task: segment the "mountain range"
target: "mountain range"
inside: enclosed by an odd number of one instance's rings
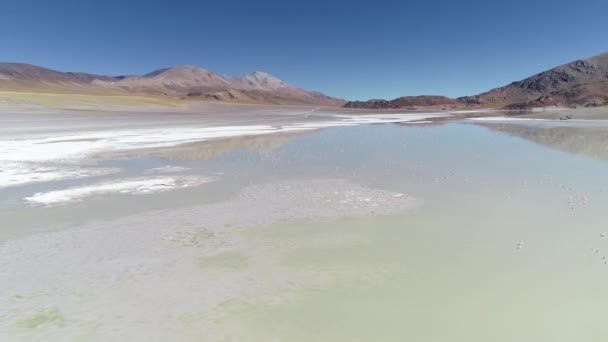
[[[373,99],[366,101],[355,101],[347,102],[343,107],[350,108],[383,109],[430,107],[455,108],[470,107],[477,108],[481,107],[504,108],[518,110],[522,110],[540,107],[578,107],[583,106],[590,107],[608,104],[608,52],[593,57],[576,61],[553,68],[520,81],[482,93],[478,95],[462,97],[454,99],[440,96],[415,96],[403,97],[392,100]]]
[[[399,109],[440,108],[444,109],[477,108],[503,108],[515,110],[525,110],[538,107],[590,107],[608,104],[608,52],[599,55],[565,64],[513,83],[473,96],[467,96],[453,99],[443,96],[406,96],[391,100],[375,99],[364,101],[346,101],[328,96],[316,91],[309,91],[290,85],[267,73],[257,72],[233,78],[194,66],[183,66],[158,70],[141,76],[107,76],[76,72],[62,72],[28,64],[12,63],[0,63],[0,90],[74,94],[127,95],[139,95],[180,99],[243,103],[279,104],[288,105],[342,106],[347,108],[382,109]]]
[[[342,105],[347,101],[327,96],[319,92],[309,91],[289,85],[269,74],[262,72],[254,72],[250,74],[233,78],[194,66],[183,66],[158,70],[141,76],[107,76],[73,72],[62,72],[27,64],[13,63],[0,63],[0,90],[89,94],[112,94],[121,95],[126,94],[208,100],[226,102],[249,103],[338,106]]]

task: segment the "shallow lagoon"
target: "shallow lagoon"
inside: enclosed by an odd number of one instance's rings
[[[121,168],[121,173],[98,177],[105,180],[145,174],[149,170],[167,165],[189,169],[180,173],[217,177],[216,181],[194,187],[144,195],[103,195],[52,207],[24,205],[20,199],[37,192],[91,183],[91,178],[2,189],[3,239],[19,241],[43,231],[57,232],[88,222],[106,223],[128,215],[190,207],[230,200],[246,186],[279,181],[325,179],[341,179],[373,189],[381,189],[414,197],[418,203],[415,209],[384,216],[277,222],[235,231],[222,240],[230,247],[210,256],[196,241],[207,239],[207,235],[195,235],[170,246],[176,252],[174,268],[147,268],[145,258],[130,266],[129,277],[75,299],[61,293],[63,283],[78,280],[77,270],[53,279],[47,293],[15,293],[14,288],[0,291],[9,313],[0,317],[3,335],[25,340],[49,336],[56,340],[77,338],[106,340],[118,336],[134,338],[200,340],[202,335],[211,340],[293,341],[360,340],[401,341],[408,338],[418,341],[540,341],[602,340],[608,338],[608,326],[603,323],[603,311],[608,305],[605,287],[608,283],[608,241],[605,214],[608,207],[608,165],[605,158],[608,127],[598,123],[452,121],[444,124],[375,124],[189,144],[103,161],[99,166]],[[226,300],[210,305],[208,299],[221,286],[228,288]],[[95,267],[101,270],[119,266],[101,258]],[[42,281],[33,269],[30,280]],[[53,314],[48,320],[39,320],[47,311]],[[83,283],[94,284],[96,279],[80,279]]]

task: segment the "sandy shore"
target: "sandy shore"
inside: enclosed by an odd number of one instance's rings
[[[242,235],[245,228],[296,219],[319,220],[386,215],[410,210],[416,206],[416,201],[404,194],[368,188],[342,180],[304,180],[256,185],[245,188],[236,198],[225,202],[184,209],[161,211],[104,222],[92,223],[65,231],[43,233],[0,245],[0,266],[3,270],[0,280],[0,308],[0,340],[71,340],[75,338],[103,341],[118,338],[122,340],[161,340],[178,336],[195,336],[205,330],[205,323],[191,327],[184,322],[192,315],[202,316],[228,301],[272,294],[281,289],[282,293],[308,286],[323,286],[337,277],[349,276],[344,271],[334,270],[326,274],[311,274],[306,270],[295,271],[273,263],[267,254],[288,250],[297,246],[277,245],[271,241],[246,238]],[[299,245],[357,244],[362,242],[347,236],[336,240],[300,241]],[[357,276],[363,278],[365,271],[358,270]]]

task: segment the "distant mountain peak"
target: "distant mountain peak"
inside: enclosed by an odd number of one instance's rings
[[[154,77],[162,75],[167,76],[167,75],[172,76],[180,76],[196,74],[204,74],[210,76],[215,74],[209,70],[201,68],[196,66],[188,65],[183,65],[185,66],[180,66],[168,68],[160,69],[144,75],[143,77]]]
[[[251,86],[270,89],[275,89],[287,86],[287,84],[282,81],[274,76],[267,73],[259,71],[254,72],[237,78],[241,83]]]
[[[249,76],[262,79],[274,79],[278,80],[279,79],[270,74],[262,71],[255,71],[245,76]]]
[[[142,75],[142,77],[153,77],[163,73],[173,68],[164,68],[162,69],[156,70],[146,74]]]

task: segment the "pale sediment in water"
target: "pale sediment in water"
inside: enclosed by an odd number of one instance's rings
[[[37,193],[23,199],[27,204],[34,205],[44,205],[48,206],[62,204],[69,202],[78,201],[91,196],[110,194],[129,194],[136,195],[156,193],[176,189],[197,186],[214,180],[215,179],[199,176],[161,176],[163,177],[140,178],[117,179],[110,182],[93,183],[88,185],[47,192]]]
[[[170,338],[183,325],[193,320],[198,322],[197,328],[179,332],[178,337],[205,330],[205,322],[198,319],[226,302],[291,291],[308,286],[321,287],[331,284],[336,278],[355,277],[360,281],[381,276],[386,270],[328,268],[326,272],[290,268],[272,261],[265,255],[304,246],[318,246],[356,245],[363,242],[358,236],[337,236],[318,240],[302,239],[287,245],[277,242],[243,236],[244,228],[288,220],[325,220],[395,214],[414,208],[418,202],[405,194],[364,187],[347,181],[331,180],[288,181],[249,186],[230,201],[188,208],[155,212],[104,222],[92,223],[65,231],[43,233],[4,244],[0,248],[0,266],[4,271],[0,277],[4,314],[1,321],[4,337],[10,339],[40,339],[65,340],[67,336],[81,336],[88,340],[106,340],[114,338]],[[162,298],[163,305],[158,305],[158,298]],[[178,320],[166,320],[168,316]]]

